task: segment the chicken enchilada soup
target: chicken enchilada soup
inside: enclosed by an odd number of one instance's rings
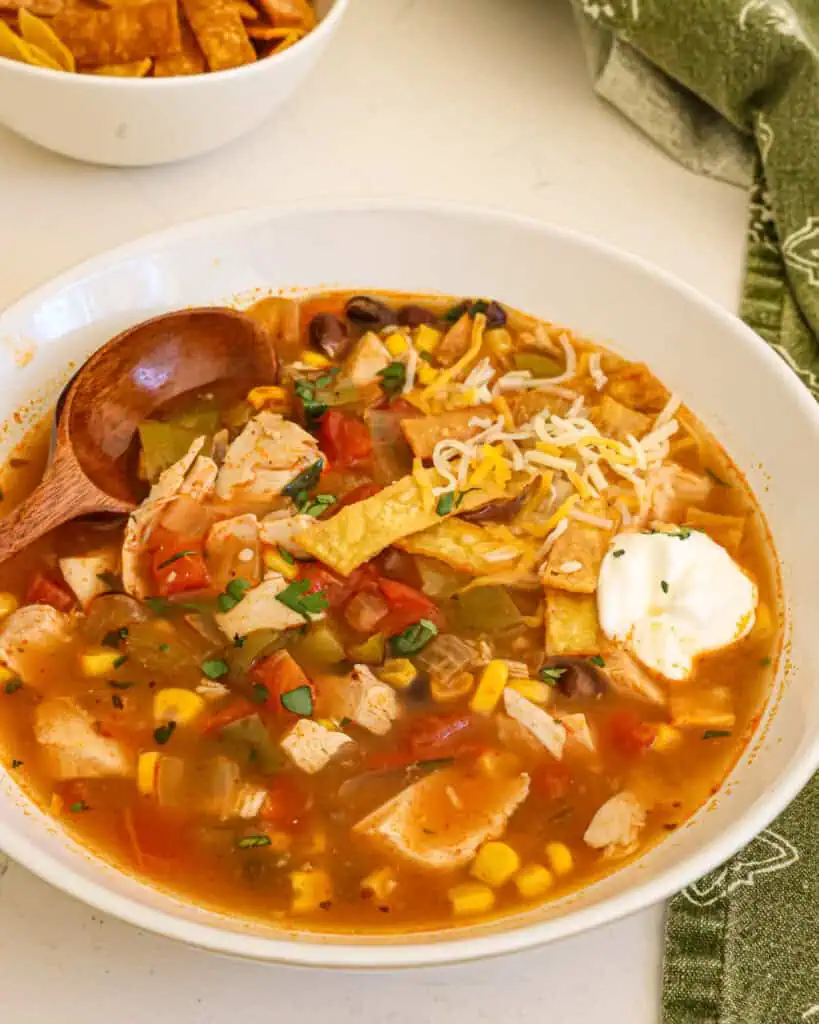
[[[10,773],[84,843],[127,870],[216,909],[320,929],[403,930],[460,923],[553,899],[612,871],[679,827],[718,788],[757,724],[778,642],[779,601],[771,547],[755,500],[724,452],[650,370],[493,301],[327,293],[261,301],[248,312],[263,322],[278,353],[279,381],[238,395],[226,385],[183,396],[141,425],[133,456],[146,496],[128,520],[78,521],[60,528],[0,569],[0,728]],[[45,441],[31,443],[7,468],[6,495],[31,487],[45,460]]]

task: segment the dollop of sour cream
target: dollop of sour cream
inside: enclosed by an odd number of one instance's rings
[[[626,645],[645,666],[672,680],[683,680],[691,674],[695,657],[727,647],[742,639],[753,628],[758,598],[756,583],[736,564],[728,552],[704,533],[682,530],[676,533],[623,533],[614,537],[601,566],[597,594],[599,618],[604,635]]]

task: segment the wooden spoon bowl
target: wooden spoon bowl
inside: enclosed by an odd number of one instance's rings
[[[276,383],[277,358],[265,330],[251,318],[231,309],[214,307],[185,310],[159,316],[123,331],[93,354],[75,375],[60,401],[53,457],[39,485],[25,501],[0,522],[0,563],[60,524],[80,516],[96,513],[128,514],[139,502],[138,488],[129,470],[127,454],[140,423],[176,396],[228,379],[244,385]]]

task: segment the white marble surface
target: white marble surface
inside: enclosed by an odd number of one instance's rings
[[[743,193],[680,170],[592,96],[566,0],[353,0],[351,12],[329,57],[293,104],[263,131],[209,158],[169,168],[128,171],[91,168],[48,154],[0,130],[0,223],[4,245],[0,274],[0,306],[61,270],[112,245],[182,220],[289,198],[375,196],[431,197],[522,212],[596,235],[652,260],[732,309],[737,305],[746,207]],[[123,1018],[130,1024],[215,1024],[268,1018],[284,1024],[391,1024],[498,1021],[558,1024],[659,1024],[662,907],[554,946],[492,963],[395,975],[364,976],[318,973],[229,961],[145,934],[95,912],[52,889],[15,864],[0,876],[0,1022],[26,1024],[48,1020],[78,1024]]]

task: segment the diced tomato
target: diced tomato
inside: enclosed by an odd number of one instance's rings
[[[336,409],[330,409],[322,416],[318,437],[320,447],[334,467],[349,466],[368,458],[372,451],[372,441],[368,428],[362,420],[348,416]]]
[[[401,632],[424,617],[440,627],[442,623],[442,615],[438,606],[419,590],[402,582],[387,578],[381,578],[378,582],[378,586],[390,606],[390,613],[380,624],[380,631],[388,635],[393,635]]]
[[[451,715],[440,715],[418,718],[411,724],[409,735],[409,748],[414,760],[422,760],[463,753],[466,747],[473,750],[476,746],[469,734],[474,721],[473,715],[453,714]]]
[[[616,711],[610,716],[606,725],[606,730],[609,741],[616,751],[623,756],[631,758],[639,756],[651,747],[657,733],[657,727],[654,723],[642,720],[635,712],[629,709],[621,709]]]
[[[214,734],[232,723],[247,717],[257,712],[258,708],[253,705],[249,700],[243,697],[235,697],[231,702],[205,719],[202,726],[202,732],[206,734]]]
[[[365,483],[356,487],[341,498],[336,504],[335,509],[339,510],[344,507],[357,503],[375,495],[383,489],[375,483]]]
[[[206,589],[211,585],[210,575],[203,553],[203,538],[188,538],[166,530],[156,531],[153,541],[152,570],[159,594],[166,597],[181,593]]]
[[[316,688],[292,656],[285,650],[280,650],[257,663],[250,672],[249,677],[251,683],[262,684],[268,691],[269,695],[264,703],[260,702],[260,706],[265,707],[281,719],[295,719],[299,717],[286,709],[281,702],[282,695],[304,686],[309,687],[313,701],[316,697]]]
[[[308,807],[309,797],[293,778],[285,776],[279,776],[270,784],[260,815],[263,820],[281,825],[293,825],[298,824]]]
[[[38,572],[31,581],[25,594],[25,604],[46,604],[62,612],[67,612],[74,608],[76,604],[74,596],[65,585],[50,578],[44,574]]]
[[[531,773],[531,784],[533,793],[547,800],[558,800],[567,795],[572,783],[572,775],[570,769],[561,762],[551,759],[539,764]]]

